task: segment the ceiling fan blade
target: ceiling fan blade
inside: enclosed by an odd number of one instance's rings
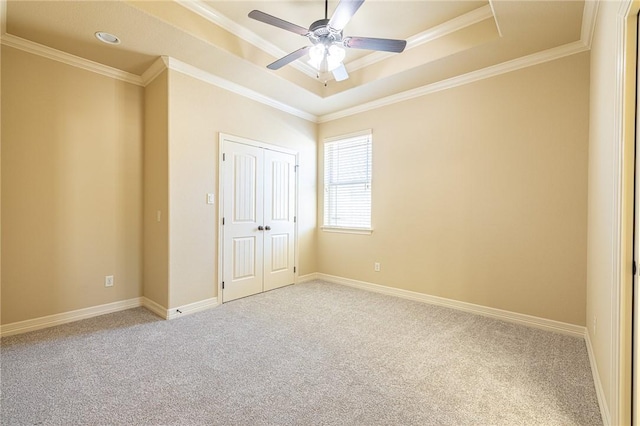
[[[350,48],[363,49],[399,53],[404,51],[407,43],[405,40],[385,39],[378,38],[356,37],[346,37],[344,40],[344,45]]]
[[[278,27],[297,34],[305,36],[309,33],[308,29],[289,22],[265,13],[258,10],[253,10],[247,15],[251,18],[259,21],[265,23]]]
[[[279,69],[284,66],[305,55],[310,48],[310,46],[305,46],[283,57],[268,65],[267,68],[272,69],[270,70],[275,70]]]
[[[339,31],[343,30],[346,25],[360,7],[365,0],[341,0],[333,14],[328,24],[332,28]]]
[[[337,82],[342,81],[348,79],[349,77],[348,73],[344,64],[341,64],[340,66],[332,71],[334,77]]]

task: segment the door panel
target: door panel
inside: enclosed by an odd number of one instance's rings
[[[263,291],[263,257],[264,233],[257,228],[263,224],[264,191],[259,178],[263,177],[263,157],[261,152],[253,147],[225,140],[225,160],[223,164],[224,194],[223,217],[225,217],[223,251],[223,276],[224,288],[222,298],[224,302],[258,293]]]
[[[258,158],[254,155],[250,155],[242,153],[233,153],[233,181],[234,185],[233,206],[233,219],[234,223],[248,222],[253,223],[257,223],[256,210],[256,190],[257,180]]]
[[[265,243],[264,250],[265,261],[264,266],[264,291],[273,289],[294,283],[294,271],[295,199],[295,155],[265,149],[264,154],[264,171],[265,175],[264,200]]]
[[[275,235],[271,234],[269,239],[271,240],[271,272],[278,272],[289,268],[289,235],[285,234]]]
[[[232,257],[233,261],[233,271],[232,282],[240,279],[253,278],[255,277],[257,266],[255,237],[242,237],[233,239],[233,253]]]

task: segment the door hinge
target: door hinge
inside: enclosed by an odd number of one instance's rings
[[[297,269],[297,268],[294,266],[293,271],[295,274]]]
[[[225,225],[225,219],[223,216],[222,221],[222,225]]]
[[[297,221],[297,217],[295,215],[293,219],[294,223]]]
[[[226,161],[226,155],[227,154],[223,153],[223,157],[222,160],[225,161]]]
[[[224,280],[222,283],[222,288],[224,291],[225,285]]]
[[[295,165],[294,168],[294,172],[298,172],[299,165]]]
[[[632,274],[635,276],[637,272],[637,265],[635,259],[632,263]]]

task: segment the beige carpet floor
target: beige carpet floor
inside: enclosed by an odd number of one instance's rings
[[[313,282],[289,287],[231,302],[210,310],[169,321],[162,321],[141,307],[1,340],[1,424],[6,425],[570,425],[602,424],[584,340],[438,307],[321,282]]]

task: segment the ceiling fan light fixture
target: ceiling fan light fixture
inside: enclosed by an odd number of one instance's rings
[[[326,49],[324,44],[319,43],[312,46],[309,50],[309,59],[308,63],[313,67],[320,70],[321,65],[324,58],[326,54]]]
[[[324,71],[329,72],[334,70],[340,66],[345,57],[345,49],[337,45],[333,44],[328,47],[322,43],[318,43],[309,49],[309,59],[308,63],[313,67],[319,71],[324,72]],[[326,64],[326,69],[324,69],[323,64]]]
[[[334,44],[329,47],[327,60],[328,62],[328,71],[332,71],[340,66],[340,65],[344,59],[346,54],[345,49],[339,46]]]

